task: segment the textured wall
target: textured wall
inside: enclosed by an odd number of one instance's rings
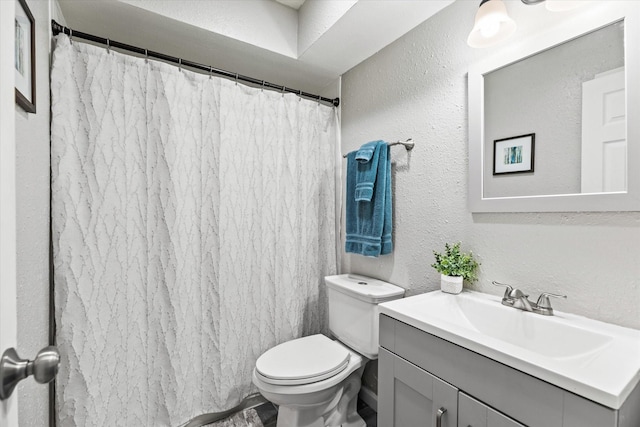
[[[393,140],[414,137],[417,146],[408,156],[400,146],[392,148],[394,189],[394,254],[377,259],[370,259],[354,255],[343,255],[343,270],[374,276],[407,288],[409,295],[439,289],[439,275],[430,265],[433,260],[432,249],[440,250],[446,242],[462,241],[463,250],[473,250],[482,263],[478,282],[470,288],[498,295],[502,292],[490,284],[491,280],[513,283],[535,297],[543,291],[568,294],[567,301],[553,301],[557,309],[629,327],[640,328],[640,213],[537,213],[471,214],[467,208],[468,132],[467,107],[467,71],[469,64],[498,51],[500,47],[481,50],[469,48],[465,42],[477,7],[476,1],[457,1],[385,49],[345,74],[342,84],[342,132],[343,150],[347,152],[370,140],[379,139]]]
[[[49,111],[49,0],[26,0],[36,22],[36,114],[28,114],[16,105],[16,158],[17,216],[17,293],[18,315],[18,352],[21,357],[33,359],[39,350],[48,345],[49,311]],[[42,426],[48,423],[48,387],[36,383],[31,377],[19,384],[19,426]]]

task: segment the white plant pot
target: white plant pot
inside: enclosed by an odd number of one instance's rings
[[[441,291],[452,294],[458,294],[462,292],[463,286],[463,276],[449,276],[441,274]]]

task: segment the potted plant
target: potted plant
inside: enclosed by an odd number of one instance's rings
[[[460,242],[453,245],[445,243],[445,252],[441,253],[434,251],[435,261],[432,265],[437,271],[441,273],[441,290],[448,293],[457,294],[461,292],[463,287],[463,280],[470,282],[477,280],[476,271],[479,264],[473,257],[472,252],[464,253],[460,251]]]

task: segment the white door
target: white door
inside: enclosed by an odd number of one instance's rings
[[[626,129],[625,73],[623,67],[615,70],[597,75],[594,79],[583,83],[582,134],[582,148],[581,189],[582,193],[615,192],[626,191],[627,185],[627,154]]]
[[[14,77],[14,62],[4,58],[14,58],[14,1],[8,1],[0,0],[0,59],[0,94],[0,356],[8,347],[16,347],[16,257],[15,200],[15,100]],[[17,393],[13,393],[10,398],[0,402],[0,427],[14,427],[18,425],[17,418]]]

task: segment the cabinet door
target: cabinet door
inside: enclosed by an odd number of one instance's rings
[[[379,358],[379,378],[378,425],[386,427],[454,427],[458,425],[457,420],[458,392],[456,388],[435,377],[424,370],[380,347]]]
[[[459,399],[458,427],[526,427],[519,423],[469,396],[460,391]]]

